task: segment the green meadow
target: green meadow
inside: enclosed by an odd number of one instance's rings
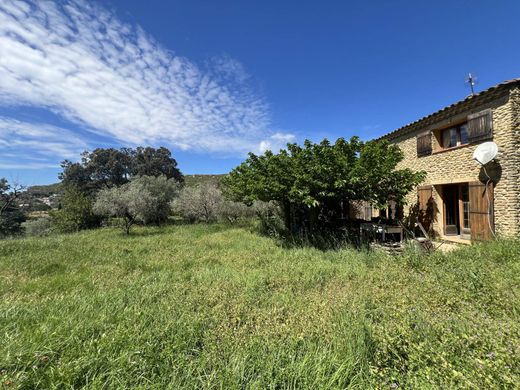
[[[516,388],[520,382],[520,242],[500,241],[466,247],[447,254],[437,252],[428,256],[409,250],[396,258],[383,253],[345,249],[325,252],[310,248],[285,248],[245,227],[203,224],[136,228],[129,237],[111,228],[40,238],[17,239],[0,241],[0,388],[52,388],[261,389],[424,388]]]

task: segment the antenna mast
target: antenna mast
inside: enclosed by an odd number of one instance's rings
[[[474,93],[475,79],[474,77],[470,72],[466,81],[470,86],[471,91],[471,95],[473,96],[476,94]]]

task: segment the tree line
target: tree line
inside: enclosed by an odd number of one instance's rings
[[[82,153],[78,162],[64,161],[59,176],[64,192],[57,209],[49,211],[49,217],[26,222],[25,227],[36,234],[49,231],[68,232],[97,227],[113,220],[128,234],[134,224],[163,224],[173,214],[189,222],[212,222],[220,219],[235,222],[241,218],[259,217],[261,227],[295,234],[337,229],[348,223],[350,206],[353,201],[366,201],[378,208],[385,208],[389,201],[404,205],[406,195],[424,179],[424,172],[415,172],[409,169],[397,169],[404,153],[396,146],[384,141],[363,142],[355,136],[349,140],[339,138],[334,144],[325,139],[318,144],[307,140],[301,146],[293,142],[277,153],[268,151],[261,155],[250,153],[247,159],[220,180],[220,184],[200,183],[195,186],[185,186],[184,177],[170,151],[166,148],[139,147],[135,148],[100,148]],[[0,236],[20,234],[23,218],[13,201],[20,193],[20,188],[13,191],[4,179],[0,183]]]

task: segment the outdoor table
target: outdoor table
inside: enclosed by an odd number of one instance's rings
[[[382,235],[382,241],[385,242],[387,234],[398,234],[400,243],[403,239],[403,228],[399,226],[390,225],[374,223],[361,223],[360,228],[360,232],[362,236],[363,231],[367,231]]]

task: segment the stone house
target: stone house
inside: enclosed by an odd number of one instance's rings
[[[494,236],[518,236],[520,232],[520,78],[499,84],[451,105],[380,137],[400,146],[405,158],[397,167],[428,172],[426,179],[416,192],[409,195],[408,203],[403,210],[405,214],[415,213],[427,228],[439,238],[460,242],[488,239]],[[498,145],[499,153],[496,159],[482,168],[472,157],[475,149],[481,142],[492,141]]]

